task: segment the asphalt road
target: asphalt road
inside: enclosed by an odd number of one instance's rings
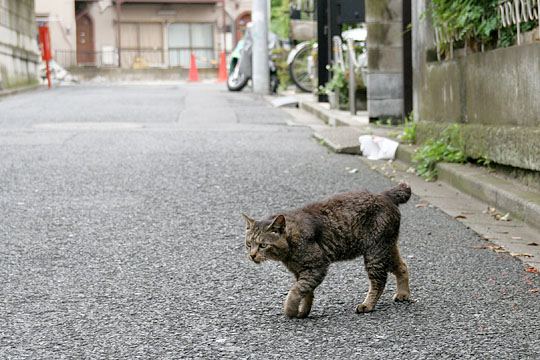
[[[248,93],[228,93],[220,85],[105,86],[68,87],[17,95],[0,101],[0,359],[44,359],[293,358],[304,359],[349,358],[444,359],[449,358],[540,359],[540,294],[529,291],[540,286],[539,277],[524,271],[523,263],[509,256],[482,249],[483,240],[455,220],[433,208],[416,208],[416,196],[402,210],[401,252],[410,266],[413,304],[396,304],[391,299],[396,284],[392,277],[374,313],[359,315],[353,311],[369,287],[361,260],[335,264],[318,290],[310,318],[292,321],[282,314],[282,303],[292,279],[280,263],[255,265],[244,256],[242,212],[258,217],[343,191],[360,188],[379,191],[392,185],[387,179],[363,166],[354,156],[332,154],[314,141],[308,128],[286,126],[287,115]],[[352,175],[345,168],[360,169]]]

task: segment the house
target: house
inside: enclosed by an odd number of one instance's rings
[[[225,50],[230,51],[250,18],[251,0],[163,0],[159,1],[127,0],[76,1],[72,0],[36,0],[36,19],[39,24],[48,24],[50,30],[53,56],[58,63],[65,67],[84,66],[134,68],[152,68],[189,67],[191,53],[196,56],[198,66],[202,68],[216,67],[219,52]]]

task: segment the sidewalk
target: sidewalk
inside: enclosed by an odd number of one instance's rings
[[[414,193],[423,200],[415,206],[420,207],[433,206],[438,208],[475,231],[487,243],[481,248],[501,253],[507,253],[540,270],[540,229],[540,194],[516,182],[497,175],[485,168],[468,164],[457,164],[441,163],[437,165],[439,176],[437,182],[427,182],[414,174],[412,159],[416,146],[401,144],[398,149],[395,161],[371,161],[359,156],[359,160],[371,168],[396,181],[404,180],[410,183]],[[309,126],[314,130],[313,136],[322,144],[337,153],[360,155],[360,151],[358,139],[360,135],[370,134],[394,138],[400,132],[400,128],[375,126],[369,123],[367,113],[359,112],[357,116],[352,116],[347,112],[330,110],[327,104],[317,103],[311,94],[305,95],[295,95],[299,100],[299,109],[285,109],[294,119],[293,124]],[[510,214],[510,221],[497,220],[506,213]]]

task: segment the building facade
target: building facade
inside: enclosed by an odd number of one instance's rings
[[[131,0],[72,1],[66,0],[36,0],[36,16],[39,23],[47,23],[50,27],[53,56],[58,63],[66,67],[85,66],[134,68],[152,68],[189,67],[191,54],[195,55],[198,66],[202,68],[216,67],[219,52],[225,49],[230,51],[240,36],[245,25],[250,19],[251,1],[239,0],[171,0],[153,1]]]
[[[39,50],[36,39],[37,31],[34,20],[34,0],[0,0],[0,90],[3,90],[37,84],[38,80]]]

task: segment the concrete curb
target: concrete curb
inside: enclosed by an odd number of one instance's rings
[[[0,90],[0,98],[1,98],[22,93],[31,91],[39,89],[43,85],[39,84],[34,84],[36,85],[33,85],[22,87],[12,89]]]
[[[361,131],[355,128],[347,127],[337,127],[339,128],[323,129],[314,130],[313,137],[314,137],[334,152],[356,155],[360,155],[360,148],[358,142],[358,137],[363,134]]]
[[[355,116],[351,115],[349,112],[340,110],[332,110],[324,108],[317,103],[313,101],[300,100],[299,105],[300,109],[309,112],[330,126],[354,126],[369,125],[369,119],[366,112],[359,112],[359,115]]]
[[[437,163],[438,179],[467,194],[480,200],[485,202],[501,211],[510,213],[513,216],[536,228],[540,228],[540,194],[529,190],[523,186],[489,173],[487,169],[481,167],[468,165],[447,163]],[[396,154],[396,159],[412,166],[412,158],[414,154],[415,147],[408,145],[400,145]]]
[[[440,181],[444,181],[457,189],[477,198],[502,211],[508,212],[513,216],[520,219],[531,226],[540,227],[540,195],[534,193],[526,190],[516,189],[516,184],[497,177],[491,176],[481,169],[471,168],[461,165],[441,163],[437,165],[438,172]],[[529,200],[536,198],[536,200]]]
[[[460,191],[486,203],[502,212],[507,212],[536,229],[540,229],[540,194],[532,191],[517,183],[489,173],[488,169],[476,166],[445,163],[439,163],[437,167],[439,180],[444,182]],[[360,133],[368,133],[373,130],[366,131],[359,128],[354,128],[354,135],[343,136],[347,128],[352,129],[335,117],[332,111],[324,109],[313,102],[300,102],[300,108],[313,114],[328,124],[340,124],[341,128],[335,128],[334,132],[319,130],[314,133],[314,137],[333,151],[337,153],[359,154],[359,146],[356,139]],[[414,146],[402,144],[398,147],[395,159],[409,166],[413,166],[412,160],[415,150]]]

